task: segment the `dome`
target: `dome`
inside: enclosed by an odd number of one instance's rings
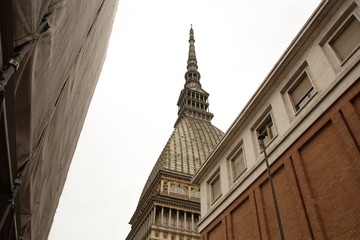
[[[140,199],[142,198],[160,170],[190,176],[194,175],[210,154],[224,134],[221,130],[212,125],[210,121],[206,121],[190,117],[183,117],[175,127],[169,139],[161,153],[153,169],[150,174],[142,192]]]

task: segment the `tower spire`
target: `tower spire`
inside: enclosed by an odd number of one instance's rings
[[[178,118],[174,126],[185,116],[189,117],[193,117],[199,119],[210,122],[213,117],[213,114],[209,112],[209,106],[208,99],[209,95],[206,91],[202,89],[200,82],[201,75],[198,71],[198,67],[197,62],[194,42],[195,44],[194,32],[191,24],[189,42],[189,50],[187,64],[187,70],[185,74],[185,83],[184,88],[181,92],[177,104],[179,108],[178,111]]]
[[[186,84],[193,82],[201,87],[200,80],[201,75],[200,74],[198,71],[197,59],[196,58],[195,47],[194,42],[195,44],[194,32],[191,23],[189,42],[189,49],[187,65],[187,71],[185,74]]]

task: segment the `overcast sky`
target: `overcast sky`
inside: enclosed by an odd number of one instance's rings
[[[321,0],[259,0],[255,1],[233,0],[120,0],[105,63],[90,107],[72,163],[50,234],[49,240],[124,240],[130,230],[129,221],[137,205],[141,192],[149,174],[171,134],[177,117],[177,100],[185,82],[184,75],[186,71],[190,24],[193,24],[196,51],[202,87],[209,93],[210,110],[214,115],[212,123],[224,132],[227,130],[313,12],[319,4]]]

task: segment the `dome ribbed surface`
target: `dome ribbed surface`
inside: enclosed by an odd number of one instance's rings
[[[190,176],[195,174],[196,172],[205,161],[224,134],[221,130],[212,125],[210,121],[206,121],[190,117],[184,117],[179,121],[159,157],[151,173],[150,174],[142,192],[140,199],[144,196],[148,188],[160,170],[163,170],[180,174],[188,175]]]

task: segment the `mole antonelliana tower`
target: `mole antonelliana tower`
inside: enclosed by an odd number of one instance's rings
[[[191,178],[201,166],[224,134],[217,128],[210,123],[213,116],[209,111],[209,104],[208,100],[209,94],[201,88],[200,79],[201,75],[198,71],[194,42],[195,43],[193,28],[190,28],[189,52],[185,77],[186,82],[177,102],[178,108],[178,117],[174,126],[174,130],[159,157],[149,176],[141,194],[137,207],[130,221],[132,228],[126,239],[131,240],[193,240],[201,238],[197,230],[197,225],[200,215],[200,195],[199,186],[190,182]]]

